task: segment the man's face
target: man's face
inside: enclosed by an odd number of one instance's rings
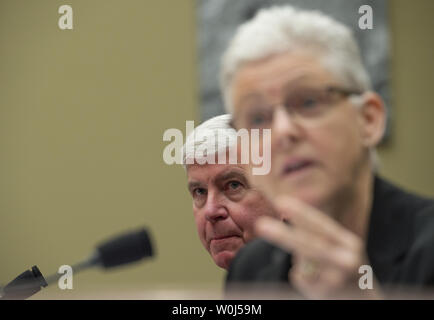
[[[269,203],[258,191],[251,188],[246,177],[246,167],[241,165],[213,164],[202,165],[194,164],[187,166],[188,188],[193,200],[193,211],[200,240],[218,266],[227,269],[239,249],[247,242],[253,238],[252,227],[257,217],[261,215],[275,215]]]
[[[345,83],[341,83],[328,71],[322,66],[318,59],[312,56],[292,53],[284,53],[244,65],[237,73],[232,85],[235,124],[248,123],[241,119],[246,119],[252,123],[268,123],[266,127],[271,128],[272,141],[271,152],[271,172],[267,175],[250,177],[253,184],[261,187],[270,199],[280,195],[292,195],[314,206],[327,208],[331,199],[352,185],[363,163],[367,164],[368,148],[362,136],[364,122],[360,110],[353,106],[347,97],[328,97],[331,102],[319,115],[304,117],[287,113],[288,105],[296,105],[303,100],[308,114],[311,101],[298,98],[300,94],[330,87],[348,88]]]

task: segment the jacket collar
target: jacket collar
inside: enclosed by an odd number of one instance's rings
[[[390,278],[390,272],[398,271],[399,261],[404,257],[410,246],[412,237],[413,224],[412,213],[407,206],[408,194],[375,175],[373,194],[373,204],[369,220],[369,224],[367,242],[367,254],[372,267],[376,275],[380,280],[385,277]]]

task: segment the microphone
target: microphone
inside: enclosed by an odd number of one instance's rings
[[[74,274],[93,267],[101,267],[105,269],[109,269],[141,260],[155,255],[155,251],[152,244],[151,238],[146,228],[142,228],[135,231],[121,234],[99,244],[93,254],[88,258],[72,266]],[[45,287],[59,280],[62,275],[57,273],[50,276],[45,279],[42,275],[38,268],[34,266],[31,271],[27,270],[3,288],[3,292],[0,300],[11,299],[25,299],[40,291],[41,287]]]
[[[94,254],[89,261],[86,267],[96,266],[98,265],[106,269],[134,262],[154,255],[154,252],[149,234],[144,227],[137,231],[123,234],[104,242],[97,246],[97,248]]]
[[[18,300],[25,299],[33,295],[41,290],[41,287],[45,287],[48,285],[37,266],[33,266],[31,270],[27,270],[19,275],[7,285],[3,288],[0,288],[1,292],[0,296],[0,300]]]
[[[138,231],[125,234],[103,243],[98,246],[96,254],[98,258],[96,262],[106,269],[133,262],[140,260],[143,258],[151,257],[154,255],[154,251],[148,231],[144,227]]]

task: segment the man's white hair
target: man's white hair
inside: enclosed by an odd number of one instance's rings
[[[238,69],[246,63],[262,59],[272,55],[287,52],[302,50],[306,51],[318,57],[325,67],[349,88],[363,92],[371,88],[370,79],[361,59],[358,47],[351,30],[344,25],[318,11],[309,11],[299,10],[289,6],[276,6],[260,10],[254,18],[238,27],[236,32],[223,56],[221,68],[220,83],[227,112],[233,112],[231,88],[232,82]]]
[[[232,118],[230,114],[224,114],[212,118],[202,123],[193,130],[186,139],[186,142],[183,147],[183,164],[185,169],[187,164],[187,158],[193,161],[200,157],[210,155],[217,155],[222,152],[226,152],[230,148],[236,146],[237,142],[237,135],[235,130],[231,126],[231,120]],[[206,155],[198,153],[198,149],[206,150]],[[209,139],[212,135],[215,139]]]

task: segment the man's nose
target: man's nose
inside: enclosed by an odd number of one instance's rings
[[[301,129],[297,121],[292,114],[288,114],[284,107],[278,107],[275,111],[273,118],[272,129],[272,140],[273,146],[280,150],[285,150],[289,148],[296,142],[300,139]]]
[[[205,218],[209,221],[213,223],[222,220],[226,219],[228,217],[228,213],[226,208],[224,205],[223,197],[217,193],[209,192],[208,197],[204,210]]]

